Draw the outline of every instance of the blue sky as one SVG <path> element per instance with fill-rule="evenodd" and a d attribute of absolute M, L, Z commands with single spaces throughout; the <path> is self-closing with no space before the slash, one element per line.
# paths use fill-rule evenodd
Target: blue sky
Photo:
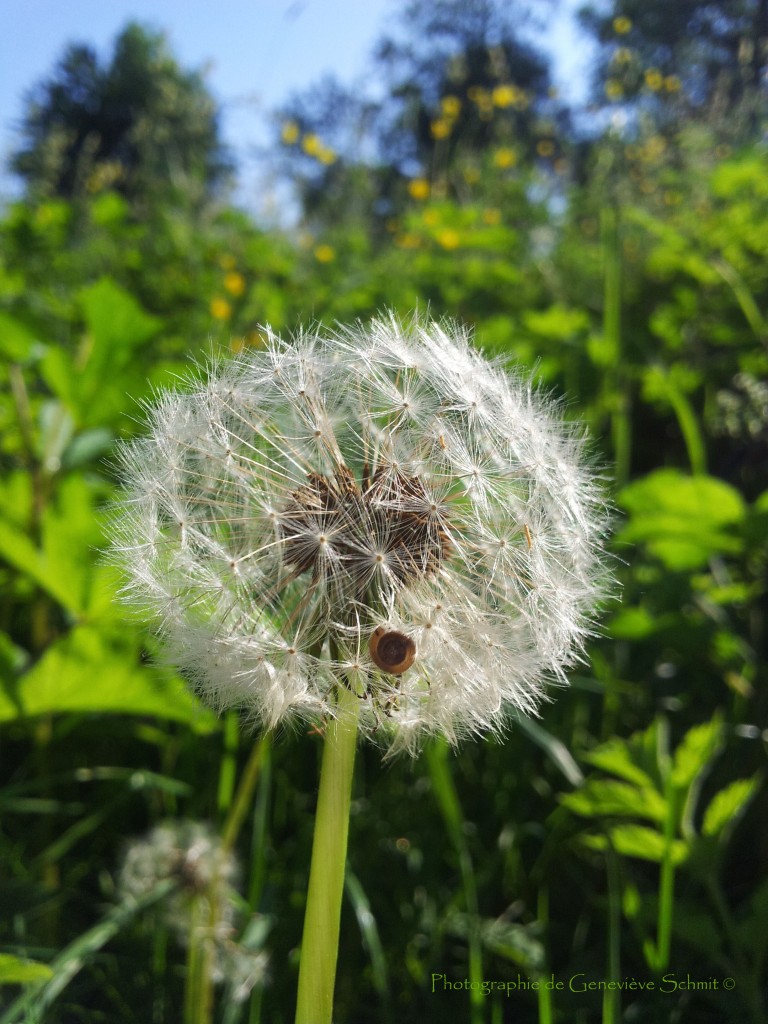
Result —
<path fill-rule="evenodd" d="M 16 142 L 15 126 L 22 114 L 24 92 L 49 73 L 69 42 L 87 42 L 106 56 L 117 33 L 131 18 L 167 33 L 172 51 L 183 67 L 205 70 L 208 86 L 221 106 L 223 134 L 240 167 L 239 200 L 257 211 L 269 205 L 255 149 L 267 141 L 268 114 L 293 91 L 307 87 L 329 71 L 348 83 L 361 79 L 374 44 L 401 7 L 399 0 L 217 0 L 67 0 L 5 0 L 2 11 L 0 46 L 0 160 L 5 163 Z M 570 12 L 576 0 L 563 0 L 545 36 L 555 58 L 555 71 L 560 87 L 583 95 L 587 45 L 575 36 Z M 13 193 L 14 180 L 4 173 L 0 177 L 0 198 Z"/>

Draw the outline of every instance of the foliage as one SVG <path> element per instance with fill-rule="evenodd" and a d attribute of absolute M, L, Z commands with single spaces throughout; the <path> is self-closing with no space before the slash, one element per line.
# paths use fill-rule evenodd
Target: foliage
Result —
<path fill-rule="evenodd" d="M 49 80 L 39 83 L 30 94 L 22 127 L 23 144 L 11 162 L 30 190 L 40 196 L 73 198 L 112 186 L 134 202 L 182 186 L 197 189 L 202 196 L 222 181 L 229 169 L 219 138 L 216 109 L 200 74 L 182 72 L 168 52 L 163 38 L 132 22 L 117 38 L 110 64 L 102 67 L 92 47 L 71 45 Z"/>
<path fill-rule="evenodd" d="M 381 113 L 413 165 L 383 150 L 364 160 L 311 127 L 283 120 L 282 156 L 319 185 L 295 232 L 266 231 L 223 202 L 200 204 L 183 188 L 161 203 L 147 190 L 128 195 L 102 181 L 93 191 L 41 196 L 33 186 L 0 219 L 0 657 L 2 924 L 0 1020 L 175 1022 L 184 1003 L 185 954 L 159 913 L 124 903 L 115 882 L 127 843 L 168 819 L 207 821 L 241 857 L 237 946 L 270 952 L 268 979 L 243 1003 L 233 977 L 216 990 L 216 1018 L 226 1023 L 292 1020 L 320 743 L 312 735 L 284 734 L 262 746 L 232 716 L 218 721 L 188 695 L 181 680 L 153 659 L 154 640 L 116 604 L 116 580 L 99 559 L 105 510 L 114 494 L 113 440 L 138 432 L 136 403 L 211 349 L 262 344 L 260 324 L 286 330 L 302 321 L 364 318 L 386 305 L 464 318 L 491 354 L 521 363 L 569 401 L 568 414 L 587 423 L 614 489 L 621 597 L 606 608 L 605 633 L 590 644 L 590 659 L 536 722 L 520 722 L 502 739 L 387 763 L 369 746 L 358 750 L 336 1003 L 338 1021 L 603 1021 L 672 1019 L 691 1024 L 764 1020 L 768 964 L 765 771 L 768 375 L 768 194 L 760 120 L 742 119 L 738 132 L 691 101 L 673 118 L 664 100 L 585 139 L 534 104 L 529 136 L 495 103 L 485 137 L 468 130 L 450 153 L 433 139 L 422 151 L 399 98 L 389 95 Z M 434 75 L 427 84 L 416 58 L 394 76 L 431 115 L 446 95 L 445 52 L 421 36 L 417 49 Z M 637 47 L 682 35 L 691 7 L 616 5 L 605 16 L 635 18 Z M 699 72 L 682 41 L 662 69 L 692 90 Z M 567 984 L 576 974 L 590 980 L 636 979 L 644 988 L 575 992 Z M 660 988 L 665 973 L 680 981 L 734 978 L 735 988 Z M 516 989 L 478 996 L 462 986 L 467 978 L 516 982 Z M 724 33 L 737 6 L 722 3 Z"/>

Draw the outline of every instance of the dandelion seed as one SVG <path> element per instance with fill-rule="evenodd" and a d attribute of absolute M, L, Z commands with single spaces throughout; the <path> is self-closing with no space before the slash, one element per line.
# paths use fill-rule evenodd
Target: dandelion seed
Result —
<path fill-rule="evenodd" d="M 265 330 L 265 346 L 213 364 L 207 376 L 176 393 L 162 393 L 149 412 L 149 435 L 121 448 L 127 488 L 113 519 L 113 552 L 126 573 L 125 596 L 157 620 L 169 657 L 216 709 L 237 705 L 267 728 L 289 720 L 332 721 L 341 687 L 360 697 L 362 730 L 399 748 L 416 749 L 427 734 L 444 734 L 449 740 L 502 727 L 511 709 L 533 714 L 545 696 L 545 684 L 580 656 L 606 576 L 602 543 L 607 519 L 600 489 L 589 470 L 579 429 L 562 423 L 555 406 L 526 382 L 470 347 L 467 331 L 453 324 L 400 323 L 392 316 L 327 335 L 305 333 L 288 342 Z"/>

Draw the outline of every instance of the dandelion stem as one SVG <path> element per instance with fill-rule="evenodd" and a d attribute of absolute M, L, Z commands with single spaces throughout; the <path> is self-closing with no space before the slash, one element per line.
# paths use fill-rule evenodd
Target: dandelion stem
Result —
<path fill-rule="evenodd" d="M 299 975 L 296 1024 L 331 1024 L 346 856 L 349 814 L 360 702 L 359 698 L 345 686 L 338 686 L 337 718 L 329 724 L 325 735 L 305 917 Z"/>

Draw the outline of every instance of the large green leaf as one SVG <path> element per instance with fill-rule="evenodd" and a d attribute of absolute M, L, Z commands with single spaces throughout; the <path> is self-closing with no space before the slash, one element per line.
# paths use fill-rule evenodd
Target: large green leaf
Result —
<path fill-rule="evenodd" d="M 179 678 L 170 678 L 140 664 L 138 641 L 129 634 L 108 633 L 89 625 L 75 627 L 68 635 L 53 644 L 33 667 L 14 682 L 7 679 L 0 695 L 0 721 L 66 712 L 147 715 L 184 722 L 201 732 L 211 731 L 217 727 L 217 719 L 188 692 Z"/>
<path fill-rule="evenodd" d="M 720 480 L 705 476 L 690 477 L 670 468 L 656 471 L 624 488 L 619 496 L 619 501 L 629 513 L 629 519 L 619 535 L 624 542 L 642 543 L 671 570 L 682 571 L 701 567 L 715 554 L 738 553 L 742 547 L 741 525 L 745 518 L 745 505 L 739 492 Z"/>

